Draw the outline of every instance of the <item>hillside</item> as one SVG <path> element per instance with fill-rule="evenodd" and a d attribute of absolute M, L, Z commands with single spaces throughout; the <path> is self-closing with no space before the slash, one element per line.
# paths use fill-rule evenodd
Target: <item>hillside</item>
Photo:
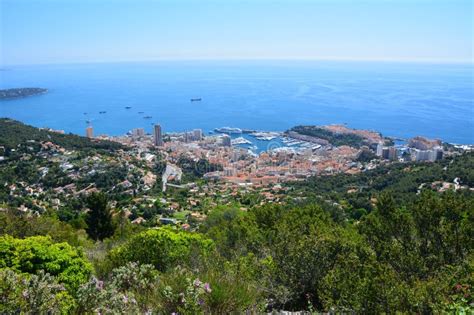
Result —
<path fill-rule="evenodd" d="M 291 196 L 302 196 L 306 198 L 317 197 L 344 204 L 352 211 L 362 208 L 370 212 L 374 207 L 372 198 L 381 193 L 390 193 L 399 204 L 404 204 L 415 199 L 419 191 L 423 188 L 427 188 L 435 190 L 443 190 L 443 186 L 450 188 L 455 188 L 455 178 L 460 187 L 460 191 L 473 193 L 474 185 L 474 153 L 467 153 L 432 163 L 396 163 L 380 166 L 372 170 L 353 175 L 345 174 L 337 174 L 330 176 L 322 176 L 314 177 L 302 182 L 289 183 L 288 187 L 292 187 Z"/>
<path fill-rule="evenodd" d="M 110 150 L 112 151 L 124 148 L 119 144 L 114 142 L 97 140 L 93 140 L 73 134 L 63 134 L 33 127 L 11 119 L 5 118 L 0 118 L 0 134 L 2 135 L 0 138 L 0 146 L 4 147 L 7 153 L 16 148 L 22 144 L 31 143 L 32 141 L 39 142 L 51 142 L 67 149 L 95 149 Z"/>
<path fill-rule="evenodd" d="M 259 313 L 290 311 L 353 313 L 468 313 L 473 311 L 474 199 L 474 153 L 454 153 L 445 160 L 433 163 L 379 162 L 376 168 L 353 175 L 343 174 L 313 177 L 300 182 L 256 187 L 252 192 L 244 187 L 235 192 L 203 178 L 205 171 L 218 169 L 202 157 L 195 159 L 177 154 L 175 167 L 182 167 L 184 178 L 190 181 L 162 191 L 160 177 L 168 163 L 153 145 L 148 151 L 132 146 L 125 148 L 117 144 L 41 130 L 4 118 L 0 123 L 1 145 L 5 147 L 0 164 L 0 284 L 0 313 L 125 313 L 136 314 L 163 313 L 198 314 Z M 279 198 L 266 199 L 268 195 Z"/>
<path fill-rule="evenodd" d="M 315 138 L 324 140 L 331 144 L 335 146 L 340 146 L 344 145 L 351 146 L 357 148 L 361 147 L 362 145 L 366 143 L 365 139 L 359 135 L 355 134 L 345 133 L 338 133 L 331 131 L 331 130 L 316 126 L 295 126 L 288 131 L 295 132 L 300 135 L 307 136 Z"/>

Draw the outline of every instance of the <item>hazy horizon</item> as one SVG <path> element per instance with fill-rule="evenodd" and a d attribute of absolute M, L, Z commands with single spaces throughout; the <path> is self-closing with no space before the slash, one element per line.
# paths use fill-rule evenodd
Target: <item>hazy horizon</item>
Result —
<path fill-rule="evenodd" d="M 447 63 L 473 63 L 472 52 L 472 2 L 463 0 L 447 1 L 440 0 L 388 1 L 363 0 L 359 1 L 336 0 L 299 1 L 245 1 L 231 0 L 224 3 L 210 0 L 198 1 L 179 1 L 119 0 L 113 1 L 1 0 L 0 5 L 1 22 L 0 41 L 0 63 L 3 67 L 19 65 L 113 62 L 144 62 L 177 60 L 182 61 L 239 60 L 352 61 Z"/>

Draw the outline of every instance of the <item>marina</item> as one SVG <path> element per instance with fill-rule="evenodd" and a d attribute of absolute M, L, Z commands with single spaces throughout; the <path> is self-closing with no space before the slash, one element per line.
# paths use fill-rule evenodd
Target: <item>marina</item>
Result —
<path fill-rule="evenodd" d="M 322 148 L 321 145 L 302 140 L 294 139 L 286 136 L 283 132 L 273 131 L 257 131 L 237 133 L 235 131 L 245 129 L 226 127 L 216 128 L 213 131 L 209 131 L 207 134 L 211 135 L 226 134 L 231 137 L 231 144 L 232 146 L 246 149 L 253 154 L 257 154 L 268 151 L 283 152 L 299 154 L 308 150 L 314 151 Z M 233 130 L 233 133 L 228 132 Z"/>

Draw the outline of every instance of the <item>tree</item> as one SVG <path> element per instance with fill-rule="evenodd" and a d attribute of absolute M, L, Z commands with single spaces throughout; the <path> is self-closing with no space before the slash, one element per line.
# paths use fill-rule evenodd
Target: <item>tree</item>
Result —
<path fill-rule="evenodd" d="M 86 204 L 89 209 L 90 210 L 86 219 L 87 226 L 88 226 L 86 230 L 90 237 L 95 240 L 102 240 L 113 235 L 115 230 L 115 226 L 112 220 L 112 216 L 107 206 L 107 196 L 102 193 L 94 193 L 89 196 L 86 201 Z"/>

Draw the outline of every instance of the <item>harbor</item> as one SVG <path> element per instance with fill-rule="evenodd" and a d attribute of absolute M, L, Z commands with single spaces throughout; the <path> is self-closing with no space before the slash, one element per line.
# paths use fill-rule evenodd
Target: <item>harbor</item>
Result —
<path fill-rule="evenodd" d="M 288 137 L 282 131 L 265 131 L 249 130 L 231 127 L 223 127 L 219 128 L 215 128 L 214 131 L 208 132 L 211 134 L 225 134 L 231 137 L 231 145 L 247 149 L 254 154 L 260 154 L 261 152 L 272 151 L 280 151 L 293 152 L 295 153 L 310 149 L 315 150 L 320 149 L 321 145 L 302 140 L 295 139 Z"/>

